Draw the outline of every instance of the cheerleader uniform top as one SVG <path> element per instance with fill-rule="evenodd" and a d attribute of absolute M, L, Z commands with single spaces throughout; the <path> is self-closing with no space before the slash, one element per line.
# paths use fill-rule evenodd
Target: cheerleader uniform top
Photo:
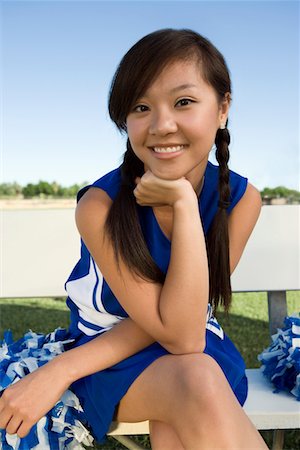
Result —
<path fill-rule="evenodd" d="M 67 304 L 71 311 L 71 322 L 69 331 L 75 339 L 74 347 L 85 343 L 102 333 L 110 329 L 128 315 L 116 298 L 83 241 L 81 239 L 81 257 L 64 285 L 68 295 Z M 93 433 L 97 440 L 102 442 L 116 411 L 117 405 L 137 376 L 152 362 L 158 357 L 169 353 L 157 342 L 153 344 L 112 367 L 83 378 L 74 383 L 71 388 L 79 398 Z M 241 404 L 245 401 L 247 394 L 247 380 L 245 376 L 245 366 L 241 355 L 227 336 L 212 314 L 212 307 L 208 305 L 206 332 L 206 347 L 204 352 L 211 355 L 219 364 L 223 370 L 228 381 Z M 137 205 L 139 218 L 145 241 L 154 260 L 161 270 L 166 274 L 170 258 L 171 242 L 161 230 L 151 207 Z M 204 183 L 199 199 L 199 211 L 205 235 L 208 232 L 218 208 L 218 185 L 219 167 L 208 161 L 204 176 Z M 113 201 L 120 189 L 121 179 L 121 171 L 119 166 L 91 184 L 80 190 L 77 197 L 78 201 L 91 186 L 104 190 Z M 230 187 L 231 191 L 230 204 L 227 210 L 228 215 L 244 194 L 248 179 L 230 170 Z"/>

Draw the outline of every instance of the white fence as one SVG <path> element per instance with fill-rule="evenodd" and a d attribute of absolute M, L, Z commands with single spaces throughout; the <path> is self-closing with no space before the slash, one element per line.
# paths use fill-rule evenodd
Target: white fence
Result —
<path fill-rule="evenodd" d="M 49 296 L 65 296 L 64 284 L 80 255 L 80 238 L 76 228 L 73 209 L 52 209 L 50 210 L 6 210 L 2 212 L 0 233 L 1 237 L 1 286 L 0 297 Z M 234 291 L 243 291 L 262 290 L 274 291 L 300 289 L 300 205 L 285 205 L 283 206 L 263 206 L 261 214 L 254 231 L 249 240 L 241 260 L 232 277 L 232 287 Z M 24 285 L 28 286 L 28 291 L 24 294 Z"/>

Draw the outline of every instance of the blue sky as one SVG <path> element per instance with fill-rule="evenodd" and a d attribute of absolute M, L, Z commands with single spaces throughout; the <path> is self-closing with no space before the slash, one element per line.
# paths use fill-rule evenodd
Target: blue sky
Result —
<path fill-rule="evenodd" d="M 40 180 L 57 181 L 64 185 L 94 180 L 120 164 L 126 143 L 110 120 L 107 111 L 108 90 L 115 70 L 124 53 L 141 37 L 160 28 L 191 28 L 208 38 L 223 53 L 232 75 L 233 101 L 229 117 L 229 129 L 231 133 L 231 151 L 230 168 L 245 176 L 260 189 L 282 185 L 299 190 L 299 3 L 295 1 L 114 1 L 24 1 L 3 0 L 2 5 L 2 105 L 3 119 L 1 123 L 2 144 L 1 155 L 1 182 L 16 181 L 23 184 Z"/>

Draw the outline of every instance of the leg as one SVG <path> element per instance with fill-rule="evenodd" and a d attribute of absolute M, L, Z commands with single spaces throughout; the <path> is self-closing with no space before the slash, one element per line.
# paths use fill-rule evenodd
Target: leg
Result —
<path fill-rule="evenodd" d="M 166 423 L 159 421 L 155 421 L 151 420 L 149 424 L 150 432 L 150 436 L 151 446 L 152 450 L 184 450 L 183 445 L 177 434 L 172 426 Z"/>
<path fill-rule="evenodd" d="M 266 450 L 267 448 L 262 438 L 248 418 L 236 399 L 220 367 L 211 357 L 205 354 L 190 354 L 188 355 L 166 355 L 159 358 L 146 368 L 130 387 L 125 396 L 121 399 L 117 416 L 117 421 L 134 422 L 148 420 L 160 421 L 172 426 L 186 450 L 211 450 L 216 449 L 237 450 Z"/>

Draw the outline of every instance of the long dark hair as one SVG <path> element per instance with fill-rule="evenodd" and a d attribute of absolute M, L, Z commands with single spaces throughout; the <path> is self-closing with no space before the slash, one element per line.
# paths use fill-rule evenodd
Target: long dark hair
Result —
<path fill-rule="evenodd" d="M 189 29 L 162 29 L 147 35 L 137 42 L 123 57 L 116 71 L 112 81 L 109 96 L 109 116 L 123 134 L 127 132 L 126 119 L 135 102 L 142 96 L 153 81 L 166 66 L 176 60 L 189 60 L 197 58 L 203 79 L 214 88 L 220 103 L 223 99 L 226 93 L 231 93 L 231 85 L 229 73 L 224 57 L 206 38 Z M 121 257 L 132 271 L 146 280 L 163 283 L 166 276 L 156 264 L 151 256 L 145 241 L 139 222 L 137 205 L 133 192 L 135 186 L 135 178 L 144 175 L 144 164 L 135 154 L 127 138 L 127 148 L 121 168 L 121 188 L 111 207 L 106 223 L 106 232 L 112 242 L 117 262 Z M 228 312 L 231 301 L 231 292 L 229 254 L 229 245 L 227 212 L 224 206 L 229 205 L 230 198 L 229 175 L 228 165 L 230 136 L 227 128 L 217 131 L 215 140 L 216 156 L 219 166 L 219 206 L 213 222 L 206 237 L 210 281 L 209 300 L 215 312 L 220 302 Z"/>

